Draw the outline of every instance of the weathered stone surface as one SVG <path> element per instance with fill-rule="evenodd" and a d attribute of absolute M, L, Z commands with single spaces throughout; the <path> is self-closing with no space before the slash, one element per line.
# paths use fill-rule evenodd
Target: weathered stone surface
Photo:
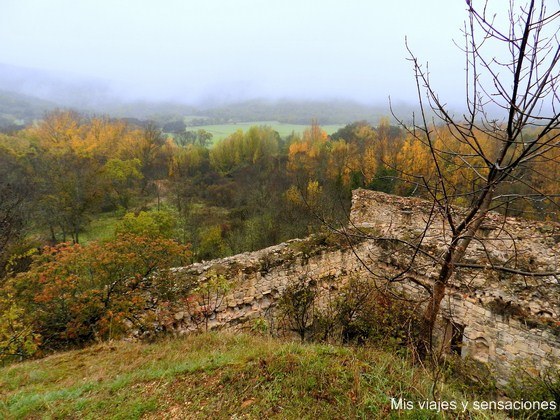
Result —
<path fill-rule="evenodd" d="M 337 243 L 327 245 L 316 237 L 294 240 L 258 251 L 175 269 L 180 275 L 197 283 L 216 273 L 225 275 L 234 284 L 208 327 L 241 329 L 255 318 L 270 316 L 277 299 L 289 283 L 301 278 L 315 281 L 323 290 L 337 290 L 351 276 L 370 276 L 377 280 L 393 276 L 408 266 L 410 258 L 400 241 L 414 242 L 425 232 L 422 247 L 427 251 L 442 252 L 451 234 L 442 230 L 444 223 L 440 221 L 425 229 L 431 203 L 419 199 L 398 197 L 372 191 L 355 190 L 353 196 L 350 226 L 369 234 L 354 240 L 350 248 L 346 237 L 341 236 Z M 555 275 L 533 278 L 481 269 L 473 270 L 463 269 L 452 279 L 442 304 L 441 315 L 464 328 L 461 355 L 469 355 L 489 364 L 502 384 L 516 363 L 526 357 L 544 366 L 560 359 L 560 285 Z M 483 266 L 502 265 L 518 271 L 558 271 L 560 266 L 560 241 L 550 240 L 550 235 L 560 235 L 560 225 L 511 218 L 491 213 L 479 236 L 464 260 Z M 416 265 L 408 272 L 409 276 L 429 286 L 437 272 L 437 266 L 418 255 Z M 404 292 L 422 302 L 426 297 L 426 291 L 414 282 L 398 283 Z M 183 332 L 193 327 L 182 322 Z M 381 236 L 395 241 L 379 240 Z"/>

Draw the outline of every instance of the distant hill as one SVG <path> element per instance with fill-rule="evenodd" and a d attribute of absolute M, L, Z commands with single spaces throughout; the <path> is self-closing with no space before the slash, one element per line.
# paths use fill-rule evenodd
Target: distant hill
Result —
<path fill-rule="evenodd" d="M 62 72 L 16 66 L 0 63 L 0 89 L 33 97 L 55 103 L 60 107 L 68 107 L 78 109 L 88 109 L 93 110 L 99 106 L 104 106 L 112 103 L 115 99 L 110 83 L 104 80 L 85 77 L 71 73 Z"/>
<path fill-rule="evenodd" d="M 7 127 L 13 125 L 25 125 L 30 123 L 35 119 L 41 118 L 47 111 L 57 108 L 57 104 L 50 101 L 45 100 L 15 92 L 0 90 L 0 127 Z"/>
<path fill-rule="evenodd" d="M 390 115 L 388 102 L 375 105 L 367 105 L 347 100 L 309 100 L 287 99 L 280 100 L 258 99 L 235 102 L 217 102 L 195 105 L 169 101 L 127 100 L 117 95 L 110 82 L 67 73 L 20 67 L 0 63 L 0 126 L 15 124 L 22 125 L 40 117 L 47 111 L 56 108 L 71 108 L 87 114 L 104 114 L 119 118 L 129 118 L 150 119 L 162 124 L 187 117 L 201 120 L 201 124 L 216 124 L 261 121 L 274 121 L 291 124 L 310 124 L 311 120 L 316 120 L 321 124 L 345 124 L 360 120 L 376 123 L 380 117 Z M 406 105 L 399 105 L 396 110 L 399 115 L 410 116 L 412 108 Z"/>
<path fill-rule="evenodd" d="M 224 122 L 230 119 L 236 122 L 275 120 L 282 123 L 299 124 L 308 124 L 315 119 L 321 124 L 346 124 L 354 121 L 365 120 L 376 123 L 381 117 L 390 115 L 388 104 L 373 106 L 345 100 L 331 100 L 315 101 L 285 100 L 273 101 L 261 99 L 223 105 L 200 110 L 199 114 Z"/>
<path fill-rule="evenodd" d="M 78 107 L 39 98 L 13 91 L 0 90 L 0 127 L 14 124 L 23 125 L 42 117 L 45 112 L 58 108 L 71 108 L 87 114 L 104 114 L 119 118 L 133 118 L 153 120 L 161 124 L 188 117 L 201 123 L 196 125 L 251 122 L 260 121 L 277 121 L 281 123 L 309 125 L 312 120 L 317 120 L 319 124 L 346 124 L 360 120 L 366 120 L 376 124 L 381 117 L 390 115 L 389 109 L 378 106 L 369 106 L 347 101 L 308 101 L 284 100 L 275 102 L 266 100 L 254 100 L 245 102 L 202 108 L 176 103 L 138 101 L 134 102 L 125 102 L 117 101 L 104 105 Z"/>
<path fill-rule="evenodd" d="M 288 124 L 302 124 L 309 125 L 313 119 L 322 125 L 333 124 L 347 124 L 354 121 L 365 120 L 376 124 L 380 117 L 391 115 L 388 105 L 371 106 L 344 100 L 304 101 L 295 99 L 274 101 L 265 99 L 255 99 L 249 101 L 199 106 L 191 106 L 179 103 L 138 101 L 134 102 L 118 102 L 105 107 L 104 112 L 117 117 L 130 117 L 152 119 L 163 124 L 170 121 L 183 118 L 188 116 L 191 121 L 196 123 L 190 125 L 201 125 L 263 121 L 275 121 Z M 406 107 L 403 112 L 410 114 L 411 107 Z"/>

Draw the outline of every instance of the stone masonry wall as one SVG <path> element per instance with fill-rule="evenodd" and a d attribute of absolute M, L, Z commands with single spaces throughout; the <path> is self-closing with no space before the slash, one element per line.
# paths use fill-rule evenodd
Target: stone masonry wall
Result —
<path fill-rule="evenodd" d="M 221 259 L 195 264 L 187 267 L 175 268 L 176 272 L 188 283 L 195 284 L 205 282 L 213 276 L 220 275 L 224 276 L 232 286 L 223 299 L 223 303 L 209 321 L 209 328 L 223 328 L 236 329 L 251 328 L 251 321 L 259 318 L 267 318 L 277 299 L 291 282 L 300 279 L 314 279 L 328 287 L 325 283 L 340 282 L 348 276 L 361 273 L 363 268 L 350 254 L 350 248 L 320 243 L 325 238 L 317 235 L 304 239 L 296 239 L 258 251 L 245 253 Z M 189 311 L 186 307 L 175 313 L 176 329 L 185 333 L 196 328 L 189 320 Z"/>
<path fill-rule="evenodd" d="M 559 224 L 531 221 L 490 213 L 465 256 L 464 263 L 478 267 L 473 269 L 464 266 L 452 279 L 441 311 L 443 318 L 460 327 L 463 337 L 461 353 L 490 364 L 496 370 L 498 379 L 506 379 L 517 362 L 543 367 L 548 363 L 558 363 L 560 359 L 560 286 L 558 273 L 560 269 L 560 228 Z M 353 202 L 350 224 L 356 228 L 373 231 L 372 236 L 377 237 L 405 239 L 408 243 L 419 243 L 422 237 L 422 248 L 430 251 L 432 255 L 441 255 L 450 239 L 451 231 L 440 215 L 432 211 L 432 203 L 418 199 L 398 197 L 366 190 L 355 190 L 353 196 Z M 437 273 L 437 265 L 421 255 L 412 267 L 415 273 L 429 285 Z M 410 257 L 396 249 L 388 262 L 393 266 L 408 266 Z M 414 283 L 404 286 L 412 294 L 420 294 L 424 291 Z M 535 277 L 518 274 L 528 272 L 551 273 Z M 489 269 L 494 266 L 505 267 L 508 271 L 497 272 Z"/>
<path fill-rule="evenodd" d="M 406 270 L 407 275 L 395 285 L 421 302 L 428 296 L 423 288 L 431 286 L 437 268 L 433 261 L 423 255 L 415 256 L 412 266 L 410 249 L 405 243 L 418 243 L 422 237 L 422 248 L 434 254 L 442 251 L 449 236 L 444 223 L 431 210 L 431 203 L 417 199 L 404 198 L 366 190 L 355 190 L 348 234 L 354 238 L 352 247 L 343 235 L 336 242 L 317 235 L 301 240 L 294 240 L 261 250 L 175 269 L 181 276 L 194 284 L 203 282 L 214 275 L 223 275 L 233 285 L 209 321 L 209 328 L 225 328 L 234 329 L 251 328 L 257 318 L 269 318 L 277 299 L 291 282 L 301 278 L 315 280 L 321 289 L 339 288 L 350 276 L 369 276 L 381 284 Z M 560 269 L 560 227 L 556 225 L 505 217 L 491 213 L 464 260 L 476 268 L 464 267 L 452 280 L 442 307 L 442 336 L 452 336 L 455 329 L 461 336 L 460 352 L 490 365 L 500 381 L 504 381 L 518 362 L 529 363 L 538 368 L 560 361 L 560 285 L 554 273 Z M 175 312 L 176 328 L 180 333 L 194 330 L 187 307 Z M 517 273 L 537 270 L 551 275 L 532 278 Z M 506 266 L 509 271 L 497 274 L 488 268 L 492 265 Z"/>

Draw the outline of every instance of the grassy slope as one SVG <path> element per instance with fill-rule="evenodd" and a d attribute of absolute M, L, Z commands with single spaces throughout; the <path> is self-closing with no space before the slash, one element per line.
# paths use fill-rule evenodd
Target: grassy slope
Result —
<path fill-rule="evenodd" d="M 123 217 L 115 212 L 108 212 L 106 213 L 101 213 L 97 214 L 92 218 L 91 222 L 80 235 L 80 244 L 87 244 L 88 242 L 108 239 L 114 236 L 116 226 Z"/>
<path fill-rule="evenodd" d="M 438 418 L 433 414 L 418 412 L 391 412 L 389 396 L 398 396 L 417 401 L 429 397 L 430 381 L 423 370 L 411 368 L 402 358 L 372 349 L 355 349 L 322 345 L 304 345 L 242 335 L 206 334 L 182 339 L 171 339 L 152 344 L 119 342 L 96 345 L 83 350 L 61 353 L 43 359 L 5 367 L 0 370 L 0 418 L 214 418 L 404 418 Z M 442 398 L 460 400 L 460 394 L 445 386 Z"/>

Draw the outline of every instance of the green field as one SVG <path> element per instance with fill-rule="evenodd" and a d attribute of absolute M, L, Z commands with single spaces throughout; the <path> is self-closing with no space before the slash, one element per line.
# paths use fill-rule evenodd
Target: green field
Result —
<path fill-rule="evenodd" d="M 248 130 L 251 126 L 268 126 L 277 131 L 282 138 L 284 138 L 292 133 L 292 132 L 301 134 L 311 125 L 281 123 L 276 121 L 257 121 L 253 122 L 248 122 L 212 125 L 204 125 L 187 127 L 187 130 L 191 130 L 195 131 L 201 129 L 208 131 L 213 135 L 213 141 L 215 142 L 223 139 L 240 129 L 244 131 Z M 345 126 L 341 124 L 329 125 L 322 126 L 320 127 L 330 135 Z"/>

